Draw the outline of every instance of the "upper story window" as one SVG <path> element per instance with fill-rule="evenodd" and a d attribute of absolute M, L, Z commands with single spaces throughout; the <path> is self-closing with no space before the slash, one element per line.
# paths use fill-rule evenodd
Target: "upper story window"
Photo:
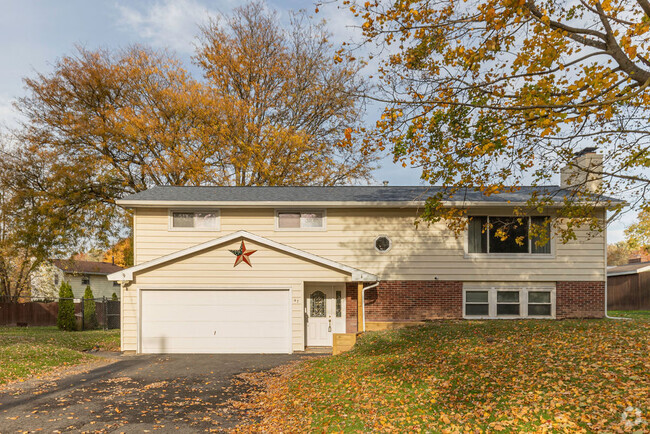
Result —
<path fill-rule="evenodd" d="M 276 230 L 325 230 L 325 210 L 303 210 L 299 211 L 291 210 L 280 210 L 276 212 Z"/>
<path fill-rule="evenodd" d="M 549 216 L 529 217 L 472 216 L 468 228 L 468 253 L 475 254 L 551 254 L 550 229 L 550 220 Z M 532 225 L 537 228 L 545 227 L 545 242 L 540 243 L 541 238 L 534 233 L 539 231 L 531 230 Z"/>
<path fill-rule="evenodd" d="M 170 210 L 170 230 L 184 230 L 207 231 L 215 231 L 219 230 L 219 210 Z"/>

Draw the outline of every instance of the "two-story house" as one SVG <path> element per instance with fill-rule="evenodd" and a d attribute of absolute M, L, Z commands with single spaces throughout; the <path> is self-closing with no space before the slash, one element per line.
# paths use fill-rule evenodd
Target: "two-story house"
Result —
<path fill-rule="evenodd" d="M 126 197 L 117 203 L 133 210 L 135 266 L 108 276 L 122 285 L 122 350 L 149 353 L 288 353 L 312 346 L 332 346 L 332 333 L 352 333 L 378 322 L 406 322 L 433 319 L 555 318 L 598 317 L 605 316 L 606 280 L 606 234 L 577 230 L 578 238 L 565 244 L 553 237 L 541 246 L 529 233 L 529 224 L 557 217 L 553 205 L 541 213 L 533 213 L 505 240 L 495 234 L 497 227 L 513 223 L 513 208 L 526 202 L 535 189 L 531 187 L 487 197 L 479 193 L 468 193 L 464 200 L 474 218 L 463 236 L 457 236 L 443 223 L 414 225 L 427 197 L 436 187 L 370 186 L 339 187 L 157 187 Z M 546 187 L 560 203 L 568 191 L 564 186 Z M 599 218 L 606 218 L 604 205 L 595 209 Z M 483 231 L 486 222 L 492 229 Z"/>

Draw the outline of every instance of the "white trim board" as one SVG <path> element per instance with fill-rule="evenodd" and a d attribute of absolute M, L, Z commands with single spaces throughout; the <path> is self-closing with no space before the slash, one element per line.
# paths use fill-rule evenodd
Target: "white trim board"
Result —
<path fill-rule="evenodd" d="M 243 230 L 240 230 L 230 234 L 163 256 L 109 275 L 107 276 L 108 280 L 115 281 L 128 282 L 133 281 L 133 274 L 137 272 L 187 256 L 234 240 L 243 239 L 249 240 L 265 246 L 273 248 L 318 264 L 349 273 L 354 281 L 374 281 L 378 280 L 376 275 L 340 263 L 266 238 Z"/>

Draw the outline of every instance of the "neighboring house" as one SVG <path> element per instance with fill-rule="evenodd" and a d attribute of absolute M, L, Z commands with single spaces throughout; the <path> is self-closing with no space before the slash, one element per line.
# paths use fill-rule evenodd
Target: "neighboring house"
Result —
<path fill-rule="evenodd" d="M 503 242 L 492 233 L 482 233 L 481 224 L 487 221 L 496 226 L 512 223 L 513 207 L 525 203 L 536 188 L 523 186 L 519 192 L 490 195 L 468 192 L 463 204 L 475 218 L 464 236 L 457 237 L 443 223 L 414 225 L 426 199 L 437 187 L 350 186 L 346 187 L 158 187 L 118 200 L 119 205 L 133 210 L 135 266 L 110 275 L 109 279 L 122 283 L 122 350 L 146 353 L 287 353 L 304 350 L 308 346 L 332 346 L 333 333 L 355 333 L 366 326 L 437 319 L 548 318 L 602 318 L 605 314 L 606 234 L 577 230 L 577 239 L 564 244 L 552 238 L 549 243 L 538 247 L 528 235 L 528 225 L 515 230 L 525 241 L 522 247 L 511 237 Z M 559 204 L 568 193 L 567 187 L 546 187 Z M 526 217 L 526 222 L 556 216 L 554 208 Z M 604 205 L 597 207 L 597 217 L 605 218 Z M 602 161 L 596 153 L 578 157 Z M 562 175 L 563 186 L 568 187 L 566 172 Z"/>
<path fill-rule="evenodd" d="M 610 267 L 607 270 L 608 300 L 608 307 L 612 310 L 650 310 L 650 261 L 644 262 L 632 259 L 629 264 L 620 266 Z"/>
<path fill-rule="evenodd" d="M 111 299 L 113 292 L 120 296 L 120 287 L 119 283 L 108 280 L 107 275 L 120 271 L 124 268 L 111 263 L 91 261 L 54 259 L 40 268 L 32 282 L 32 298 L 42 297 L 51 298 L 58 297 L 58 293 L 61 282 L 66 281 L 70 283 L 75 298 L 83 298 L 86 287 L 90 286 L 96 298 L 106 297 Z"/>

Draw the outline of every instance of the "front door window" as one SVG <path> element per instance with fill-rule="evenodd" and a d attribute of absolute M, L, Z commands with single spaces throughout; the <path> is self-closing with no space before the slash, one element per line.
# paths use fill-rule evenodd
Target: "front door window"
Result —
<path fill-rule="evenodd" d="M 316 291 L 311 294 L 311 307 L 310 316 L 313 318 L 322 318 L 326 316 L 326 297 L 324 293 L 320 291 Z"/>

